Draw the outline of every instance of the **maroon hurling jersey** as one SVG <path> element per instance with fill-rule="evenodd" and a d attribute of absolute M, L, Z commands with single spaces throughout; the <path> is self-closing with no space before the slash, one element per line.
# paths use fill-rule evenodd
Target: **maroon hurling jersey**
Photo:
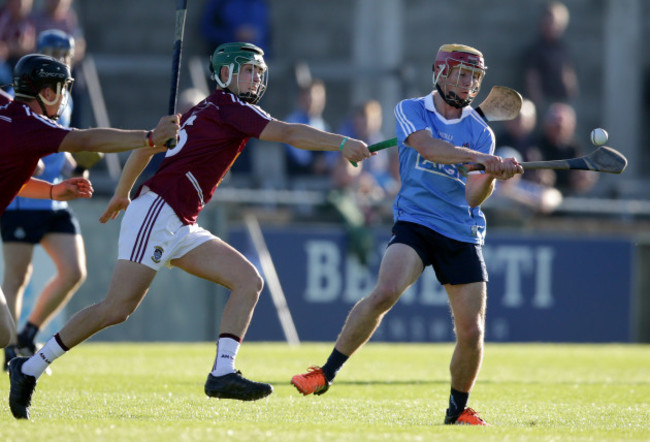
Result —
<path fill-rule="evenodd" d="M 25 104 L 15 101 L 0 105 L 0 156 L 0 215 L 4 212 L 6 208 L 33 174 L 40 158 L 57 152 L 63 139 L 72 130 L 63 127 L 46 117 L 35 113 Z"/>
<path fill-rule="evenodd" d="M 163 198 L 172 208 L 184 224 L 194 224 L 200 212 L 212 197 L 217 187 L 251 137 L 258 138 L 272 117 L 257 106 L 244 102 L 233 94 L 222 90 L 217 90 L 204 100 L 184 114 L 181 120 L 178 143 L 175 148 L 168 150 L 157 172 L 143 184 Z"/>

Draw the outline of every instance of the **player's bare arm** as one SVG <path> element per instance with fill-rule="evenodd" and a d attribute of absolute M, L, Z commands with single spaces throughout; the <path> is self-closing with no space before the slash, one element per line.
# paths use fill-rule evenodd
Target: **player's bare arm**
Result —
<path fill-rule="evenodd" d="M 406 144 L 414 148 L 419 152 L 421 156 L 429 161 L 441 164 L 455 164 L 469 162 L 474 162 L 484 164 L 490 161 L 492 156 L 483 154 L 474 150 L 462 147 L 456 146 L 446 141 L 432 137 L 431 133 L 427 130 L 422 130 L 412 133 L 406 140 Z"/>
<path fill-rule="evenodd" d="M 151 137 L 147 137 L 149 132 L 141 130 L 124 130 L 108 128 L 98 128 L 73 130 L 64 138 L 60 146 L 59 151 L 75 152 L 84 151 L 112 153 L 116 153 L 139 148 L 149 148 L 153 146 L 162 146 L 170 139 L 175 138 L 180 127 L 180 114 L 162 117 L 156 127 L 151 133 Z"/>
<path fill-rule="evenodd" d="M 43 180 L 32 178 L 25 184 L 17 196 L 40 199 L 51 199 L 61 201 L 67 201 L 79 198 L 91 198 L 94 190 L 90 181 L 81 177 L 73 177 L 56 184 L 52 184 Z"/>
<path fill-rule="evenodd" d="M 491 160 L 491 170 L 495 171 L 492 173 L 470 173 L 467 178 L 465 195 L 468 203 L 471 207 L 476 207 L 480 205 L 491 195 L 494 190 L 496 180 L 506 180 L 523 173 L 523 169 L 514 158 L 508 158 L 502 159 L 498 156 Z"/>
<path fill-rule="evenodd" d="M 514 159 L 508 159 L 507 164 L 504 160 L 497 156 L 486 154 L 467 148 L 453 145 L 443 140 L 433 138 L 428 130 L 421 130 L 411 134 L 406 140 L 406 143 L 417 150 L 421 156 L 429 161 L 441 164 L 476 163 L 483 164 L 487 173 L 488 173 L 499 179 L 507 179 L 518 173 L 523 173 L 523 170 Z"/>
<path fill-rule="evenodd" d="M 126 209 L 130 203 L 130 193 L 137 179 L 148 164 L 154 154 L 165 151 L 166 147 L 159 147 L 151 149 L 138 149 L 133 151 L 130 155 L 124 167 L 113 196 L 109 202 L 106 209 L 99 219 L 100 223 L 106 223 L 107 221 L 116 219 L 120 212 Z"/>
<path fill-rule="evenodd" d="M 361 161 L 373 155 L 368 149 L 367 144 L 360 140 L 349 138 L 345 139 L 342 135 L 335 134 L 319 130 L 307 125 L 296 123 L 288 123 L 275 120 L 269 122 L 260 135 L 260 139 L 270 141 L 285 143 L 304 150 L 335 151 L 340 149 L 343 143 L 342 152 L 346 160 L 357 162 Z"/>

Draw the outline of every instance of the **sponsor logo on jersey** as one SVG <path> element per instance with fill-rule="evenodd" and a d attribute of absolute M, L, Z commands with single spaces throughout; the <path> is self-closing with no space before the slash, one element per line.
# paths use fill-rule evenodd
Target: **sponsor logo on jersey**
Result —
<path fill-rule="evenodd" d="M 416 163 L 416 169 L 435 174 L 440 175 L 457 180 L 462 182 L 462 177 L 457 169 L 457 165 L 449 164 L 445 164 L 435 163 L 427 160 L 418 153 Z"/>

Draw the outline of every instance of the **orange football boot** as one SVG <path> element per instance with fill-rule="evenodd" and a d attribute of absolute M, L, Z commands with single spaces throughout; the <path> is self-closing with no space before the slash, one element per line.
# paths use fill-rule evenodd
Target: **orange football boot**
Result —
<path fill-rule="evenodd" d="M 312 366 L 308 368 L 308 373 L 296 375 L 291 379 L 291 383 L 304 395 L 308 395 L 311 394 L 320 395 L 326 392 L 329 388 L 329 384 L 321 368 L 316 366 Z"/>
<path fill-rule="evenodd" d="M 447 417 L 445 420 L 445 424 L 465 425 L 469 425 L 490 426 L 487 422 L 482 419 L 476 411 L 468 407 L 453 421 Z"/>

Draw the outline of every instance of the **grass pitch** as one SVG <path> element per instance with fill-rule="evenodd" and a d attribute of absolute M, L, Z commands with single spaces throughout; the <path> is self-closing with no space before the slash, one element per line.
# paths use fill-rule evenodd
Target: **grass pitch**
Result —
<path fill-rule="evenodd" d="M 482 371 L 470 399 L 470 406 L 479 411 L 492 427 L 443 426 L 442 422 L 449 392 L 448 365 L 453 347 L 449 344 L 368 344 L 347 363 L 326 395 L 302 397 L 289 383 L 291 376 L 305 370 L 309 364 L 323 364 L 333 344 L 303 344 L 295 348 L 279 343 L 243 343 L 236 364 L 248 378 L 273 383 L 275 390 L 271 397 L 255 402 L 208 399 L 203 392 L 203 385 L 214 358 L 215 344 L 120 344 L 86 343 L 54 363 L 52 377 L 45 375 L 40 379 L 32 402 L 32 421 L 14 421 L 7 404 L 8 376 L 1 383 L 4 394 L 0 407 L 0 436 L 3 441 L 187 441 L 217 440 L 242 441 L 407 441 L 454 440 L 650 440 L 650 345 L 614 345 L 488 344 Z"/>

